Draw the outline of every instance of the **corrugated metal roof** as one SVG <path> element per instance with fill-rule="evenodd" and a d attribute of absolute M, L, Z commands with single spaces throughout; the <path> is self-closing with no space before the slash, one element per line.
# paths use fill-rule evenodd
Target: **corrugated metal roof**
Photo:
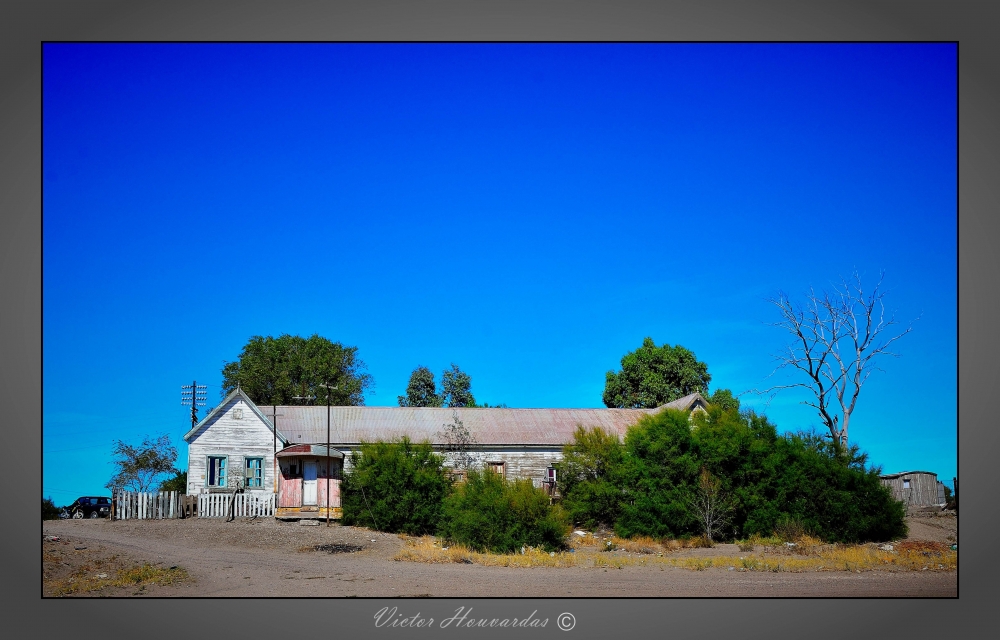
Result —
<path fill-rule="evenodd" d="M 654 410 L 648 409 L 566 409 L 432 408 L 347 406 L 330 407 L 330 442 L 352 444 L 363 441 L 388 440 L 406 436 L 415 441 L 427 440 L 442 445 L 444 428 L 452 423 L 454 411 L 479 445 L 547 445 L 560 446 L 571 441 L 577 426 L 598 427 L 621 436 L 643 416 L 668 408 L 687 409 L 702 397 L 698 394 L 693 394 Z M 293 443 L 322 443 L 327 441 L 327 406 L 281 406 L 281 432 Z"/>
<path fill-rule="evenodd" d="M 927 471 L 904 471 L 906 472 L 901 472 L 889 474 L 884 474 L 880 475 L 880 478 L 887 479 L 891 479 L 896 478 L 902 476 L 916 474 L 923 474 L 936 476 L 937 474 L 933 472 Z"/>

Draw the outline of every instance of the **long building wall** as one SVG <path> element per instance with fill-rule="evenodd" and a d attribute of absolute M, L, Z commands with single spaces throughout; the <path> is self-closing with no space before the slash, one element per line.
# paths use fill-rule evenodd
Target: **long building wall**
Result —
<path fill-rule="evenodd" d="M 524 447 L 520 448 L 510 447 L 486 447 L 468 452 L 471 459 L 473 468 L 483 469 L 491 465 L 502 464 L 504 473 L 507 478 L 530 478 L 536 487 L 540 487 L 547 480 L 549 467 L 562 460 L 562 447 Z M 350 454 L 353 448 L 345 447 L 340 449 L 344 454 L 344 471 L 350 471 Z M 449 452 L 443 452 L 446 466 L 456 467 L 456 454 Z"/>

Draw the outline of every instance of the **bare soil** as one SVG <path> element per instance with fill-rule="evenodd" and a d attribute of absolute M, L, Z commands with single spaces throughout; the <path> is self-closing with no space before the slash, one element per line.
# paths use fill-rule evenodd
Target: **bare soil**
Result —
<path fill-rule="evenodd" d="M 70 594 L 74 596 L 237 597 L 512 597 L 748 597 L 957 597 L 957 571 L 771 572 L 739 572 L 716 566 L 698 572 L 686 568 L 655 566 L 532 568 L 491 567 L 474 564 L 429 564 L 392 559 L 406 544 L 399 536 L 337 524 L 312 526 L 269 519 L 192 519 L 176 520 L 122 521 L 96 520 L 43 521 L 43 596 L 55 596 L 71 575 L 84 576 L 107 571 L 107 567 L 134 566 L 145 563 L 166 569 L 176 567 L 187 572 L 185 577 L 162 584 L 102 588 Z M 957 542 L 957 516 L 929 511 L 909 514 L 910 539 L 949 544 Z M 739 553 L 736 545 L 721 544 L 711 549 L 684 549 L 676 554 L 699 557 Z"/>

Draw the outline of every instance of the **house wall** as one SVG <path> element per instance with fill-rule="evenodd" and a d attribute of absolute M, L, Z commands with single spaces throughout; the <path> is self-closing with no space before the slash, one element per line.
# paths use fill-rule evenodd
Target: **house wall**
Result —
<path fill-rule="evenodd" d="M 883 484 L 890 487 L 895 498 L 902 501 L 908 505 L 921 506 L 934 506 L 942 504 L 943 488 L 939 488 L 939 483 L 936 474 L 918 472 L 898 475 L 891 478 L 881 478 Z M 904 488 L 904 479 L 909 479 L 909 488 Z"/>
<path fill-rule="evenodd" d="M 317 467 L 317 506 L 326 506 L 327 483 L 326 478 L 326 462 L 325 458 L 295 457 L 279 459 L 279 486 L 278 507 L 297 507 L 302 506 L 302 465 L 304 460 L 311 459 L 316 461 Z M 341 465 L 339 460 L 332 460 L 330 471 L 330 490 L 331 496 L 329 504 L 332 507 L 340 507 L 340 489 Z M 296 474 L 292 475 L 289 470 L 290 463 L 296 465 Z"/>
<path fill-rule="evenodd" d="M 548 477 L 548 467 L 562 460 L 562 447 L 486 447 L 470 452 L 473 468 L 482 469 L 487 462 L 504 462 L 506 477 L 511 479 L 530 478 L 536 487 L 541 487 Z M 339 448 L 344 454 L 344 467 L 346 473 L 350 470 L 350 447 Z M 444 455 L 446 466 L 455 467 L 455 454 L 450 452 L 440 452 Z"/>
<path fill-rule="evenodd" d="M 194 436 L 188 447 L 188 495 L 210 492 L 206 485 L 208 456 L 221 455 L 228 456 L 227 469 L 227 487 L 219 490 L 231 492 L 235 486 L 234 481 L 243 476 L 246 457 L 263 457 L 263 486 L 259 491 L 266 492 L 274 491 L 274 474 L 273 435 L 270 429 L 250 407 L 238 396 L 229 401 L 211 422 L 203 426 Z M 236 417 L 237 409 L 243 413 L 241 419 Z"/>

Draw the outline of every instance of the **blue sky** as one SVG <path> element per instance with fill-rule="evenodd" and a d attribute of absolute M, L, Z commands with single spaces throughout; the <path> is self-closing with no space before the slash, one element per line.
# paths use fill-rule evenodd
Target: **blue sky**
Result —
<path fill-rule="evenodd" d="M 418 364 L 439 373 L 453 362 L 471 375 L 476 400 L 516 407 L 599 407 L 606 373 L 645 338 L 689 348 L 710 368 L 712 387 L 740 392 L 767 385 L 774 354 L 787 342 L 766 299 L 783 289 L 795 298 L 858 270 L 869 283 L 884 269 L 889 307 L 914 328 L 866 385 L 852 420 L 851 436 L 885 471 L 930 470 L 949 485 L 957 472 L 957 139 L 956 46 L 942 44 L 80 44 L 45 44 L 43 64 L 43 417 L 43 493 L 61 504 L 85 494 L 106 494 L 112 442 L 169 432 L 186 467 L 183 433 L 190 427 L 189 410 L 180 404 L 181 384 L 207 384 L 210 407 L 220 399 L 221 369 L 253 335 L 318 334 L 357 348 L 376 384 L 365 404 L 393 406 Z M 770 400 L 745 394 L 741 402 L 766 413 L 781 431 L 820 427 L 816 413 L 791 391 Z"/>

